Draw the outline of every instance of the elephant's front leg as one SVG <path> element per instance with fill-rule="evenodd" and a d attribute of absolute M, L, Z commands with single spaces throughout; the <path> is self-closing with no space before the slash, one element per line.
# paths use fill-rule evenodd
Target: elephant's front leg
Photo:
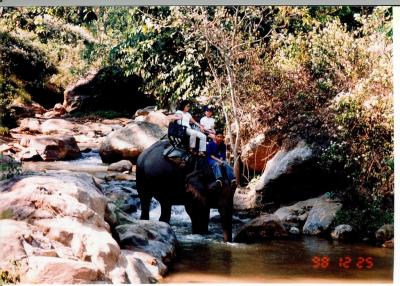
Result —
<path fill-rule="evenodd" d="M 208 207 L 201 205 L 188 205 L 190 206 L 186 206 L 186 210 L 189 215 L 191 219 L 192 225 L 192 233 L 195 234 L 206 234 L 208 233 L 208 229 L 209 217 L 210 210 Z"/>
<path fill-rule="evenodd" d="M 169 201 L 165 201 L 161 203 L 161 214 L 159 220 L 160 221 L 162 221 L 168 223 L 170 222 L 171 215 L 171 211 L 172 205 Z"/>
<path fill-rule="evenodd" d="M 151 197 L 145 194 L 140 194 L 141 211 L 141 215 L 140 219 L 145 220 L 149 220 L 150 205 L 151 201 Z"/>

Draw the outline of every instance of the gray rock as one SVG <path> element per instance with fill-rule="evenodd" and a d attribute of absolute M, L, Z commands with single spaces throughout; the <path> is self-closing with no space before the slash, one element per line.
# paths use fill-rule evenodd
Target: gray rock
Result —
<path fill-rule="evenodd" d="M 146 115 L 141 115 L 135 118 L 135 122 L 146 122 L 151 123 L 157 125 L 162 128 L 167 128 L 170 122 L 169 118 L 163 112 L 159 111 L 151 111 Z"/>
<path fill-rule="evenodd" d="M 292 150 L 288 151 L 282 150 L 278 151 L 274 157 L 270 160 L 269 160 L 261 177 L 256 187 L 256 190 L 260 190 L 264 188 L 269 182 L 275 180 L 280 176 L 286 173 L 293 165 L 298 164 L 302 161 L 308 160 L 312 155 L 312 150 L 303 143 L 299 143 L 297 147 Z"/>
<path fill-rule="evenodd" d="M 55 137 L 45 136 L 39 136 L 31 139 L 27 148 L 23 153 L 21 159 L 25 161 L 35 161 L 39 159 L 46 161 L 64 160 L 75 159 L 79 158 L 81 154 L 80 150 L 74 137 L 72 136 L 59 136 Z"/>
<path fill-rule="evenodd" d="M 393 249 L 394 247 L 394 240 L 392 237 L 392 239 L 385 242 L 384 242 L 382 246 L 386 248 L 388 248 Z"/>
<path fill-rule="evenodd" d="M 41 124 L 41 132 L 44 134 L 55 134 L 53 133 L 62 134 L 68 134 L 72 135 L 73 134 L 79 129 L 78 126 L 73 123 L 63 119 L 49 119 L 47 120 Z"/>
<path fill-rule="evenodd" d="M 300 230 L 296 227 L 291 227 L 289 231 L 289 233 L 293 234 L 294 235 L 299 235 L 300 234 Z"/>
<path fill-rule="evenodd" d="M 262 196 L 261 198 L 260 194 L 255 191 L 255 186 L 256 182 L 255 181 L 251 181 L 246 187 L 238 187 L 235 192 L 233 200 L 233 205 L 235 210 L 243 211 L 244 210 L 249 210 L 254 209 L 262 205 L 261 202 Z"/>
<path fill-rule="evenodd" d="M 382 243 L 386 241 L 391 240 L 394 236 L 394 225 L 392 224 L 385 224 L 376 231 L 375 236 L 377 242 Z"/>
<path fill-rule="evenodd" d="M 264 214 L 252 220 L 241 228 L 240 229 L 234 239 L 235 242 L 242 242 L 249 243 L 277 238 L 286 237 L 287 235 L 286 229 L 280 220 L 276 215 Z"/>
<path fill-rule="evenodd" d="M 142 109 L 139 109 L 136 111 L 134 116 L 136 117 L 139 116 L 145 116 L 149 114 L 150 112 L 155 111 L 156 111 L 156 106 L 149 106 Z"/>
<path fill-rule="evenodd" d="M 20 145 L 23 147 L 27 147 L 29 146 L 30 138 L 28 137 L 22 137 L 20 141 Z"/>
<path fill-rule="evenodd" d="M 303 142 L 299 142 L 296 147 L 290 150 L 280 149 L 267 163 L 264 171 L 257 183 L 254 190 L 261 195 L 264 204 L 273 202 L 279 204 L 303 200 L 321 195 L 324 191 L 328 175 L 323 172 L 315 162 L 312 150 Z"/>
<path fill-rule="evenodd" d="M 110 225 L 104 221 L 107 201 L 92 177 L 84 173 L 49 171 L 45 174 L 23 175 L 0 181 L 0 215 L 4 219 L 0 219 L 0 269 L 13 271 L 12 260 L 22 266 L 18 270 L 21 275 L 21 282 L 25 284 L 43 283 L 47 284 L 102 283 L 150 283 L 158 281 L 166 273 L 167 268 L 163 261 L 167 261 L 174 256 L 176 239 L 168 224 L 155 222 L 152 228 L 146 224 L 150 222 L 140 223 L 122 212 L 115 219 L 115 223 L 129 223 L 122 237 L 127 243 L 130 233 L 147 233 L 148 243 L 141 246 L 125 245 L 129 250 L 121 249 L 110 232 Z"/>
<path fill-rule="evenodd" d="M 135 162 L 140 153 L 157 141 L 161 139 L 167 132 L 167 128 L 161 128 L 154 124 L 146 122 L 133 122 L 118 130 L 114 131 L 107 135 L 100 148 L 100 155 L 103 162 L 107 163 L 111 163 L 119 161 L 123 159 L 129 160 Z"/>
<path fill-rule="evenodd" d="M 130 161 L 126 160 L 121 160 L 121 161 L 114 163 L 113 163 L 108 167 L 108 171 L 113 171 L 120 172 L 131 171 L 133 165 Z"/>
<path fill-rule="evenodd" d="M 170 263 L 176 255 L 177 238 L 171 227 L 167 223 L 156 221 L 150 221 L 140 220 L 129 224 L 120 225 L 115 228 L 118 235 L 121 246 L 126 249 L 130 249 L 141 250 L 151 255 L 157 259 L 156 263 L 159 267 L 160 273 L 166 270 L 166 264 Z"/>
<path fill-rule="evenodd" d="M 39 133 L 41 132 L 41 128 L 39 119 L 35 118 L 25 118 L 21 120 L 20 125 L 20 131 L 27 131 L 33 133 Z"/>
<path fill-rule="evenodd" d="M 331 232 L 331 236 L 333 240 L 347 241 L 351 240 L 355 237 L 355 233 L 353 227 L 347 224 L 337 225 L 333 232 Z"/>
<path fill-rule="evenodd" d="M 284 222 L 284 221 L 305 222 L 305 221 L 308 216 L 309 212 L 314 205 L 318 200 L 318 198 L 313 198 L 308 200 L 297 202 L 296 204 L 279 208 L 274 214 L 279 217 L 280 220 Z"/>
<path fill-rule="evenodd" d="M 122 205 L 121 204 L 120 209 L 123 211 L 127 213 L 133 213 L 137 211 L 137 208 L 135 204 L 134 204 L 127 203 Z"/>
<path fill-rule="evenodd" d="M 129 215 L 112 202 L 108 202 L 107 205 L 105 216 L 105 221 L 109 223 L 112 228 L 115 228 L 120 225 L 131 224 L 137 223 L 136 222 L 136 220 Z"/>
<path fill-rule="evenodd" d="M 303 233 L 310 235 L 318 235 L 323 233 L 328 230 L 336 216 L 337 212 L 341 209 L 342 205 L 341 203 L 336 202 L 329 199 L 322 195 L 314 205 L 311 210 L 305 223 L 303 227 Z"/>
<path fill-rule="evenodd" d="M 26 274 L 26 279 L 29 284 L 53 284 L 56 280 L 56 284 L 81 284 L 99 283 L 104 279 L 101 279 L 101 272 L 92 263 L 84 261 L 67 259 L 56 257 L 32 256 L 27 259 L 30 267 L 28 272 Z"/>

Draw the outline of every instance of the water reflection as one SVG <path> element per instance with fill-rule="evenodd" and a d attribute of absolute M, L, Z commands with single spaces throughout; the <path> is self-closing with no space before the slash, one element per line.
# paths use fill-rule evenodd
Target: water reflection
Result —
<path fill-rule="evenodd" d="M 188 282 L 260 282 L 283 281 L 289 282 L 296 281 L 344 281 L 348 282 L 359 281 L 382 283 L 392 281 L 393 251 L 359 244 L 352 244 L 336 245 L 324 239 L 306 237 L 302 240 L 280 240 L 272 241 L 261 244 L 254 244 L 250 245 L 236 244 L 189 242 L 182 242 L 178 257 L 172 268 L 171 274 L 163 281 L 167 283 Z M 374 260 L 374 267 L 370 269 L 358 269 L 355 265 L 357 257 L 364 257 L 371 256 Z M 315 269 L 312 262 L 313 256 L 325 256 L 329 258 L 330 262 L 328 267 Z M 339 257 L 349 256 L 355 259 L 348 270 L 338 266 Z"/>
<path fill-rule="evenodd" d="M 313 237 L 305 237 L 300 240 L 289 239 L 283 240 L 274 240 L 259 244 L 223 243 L 221 230 L 217 219 L 213 219 L 210 227 L 211 233 L 205 236 L 191 235 L 189 219 L 179 206 L 172 215 L 171 224 L 180 242 L 180 248 L 178 254 L 178 258 L 172 266 L 170 275 L 165 279 L 164 283 L 221 282 L 225 283 L 240 282 L 254 282 L 261 283 L 274 282 L 278 283 L 291 282 L 318 282 L 322 283 L 333 282 L 347 282 L 388 283 L 392 282 L 393 270 L 393 250 L 371 246 L 367 244 L 336 243 L 323 238 Z M 356 264 L 358 257 L 373 257 L 374 267 L 370 269 L 357 269 Z M 329 259 L 329 265 L 325 268 L 313 268 L 313 257 Z M 348 270 L 339 266 L 340 257 L 350 256 L 353 260 Z M 235 220 L 234 230 L 238 228 L 243 222 Z M 219 214 L 212 211 L 211 216 L 215 216 Z"/>

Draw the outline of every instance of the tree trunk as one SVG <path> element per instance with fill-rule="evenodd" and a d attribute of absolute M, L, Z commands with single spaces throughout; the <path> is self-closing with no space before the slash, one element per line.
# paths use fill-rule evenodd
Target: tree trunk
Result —
<path fill-rule="evenodd" d="M 230 93 L 231 104 L 233 113 L 234 120 L 236 127 L 235 142 L 233 143 L 232 141 L 232 148 L 234 156 L 234 165 L 233 167 L 236 179 L 238 184 L 240 184 L 240 177 L 239 154 L 238 150 L 240 147 L 240 138 L 241 134 L 240 124 L 237 111 L 237 104 L 235 99 L 234 88 L 234 87 L 230 65 L 230 64 L 229 54 L 225 55 L 225 62 L 227 73 L 227 77 L 229 85 Z"/>

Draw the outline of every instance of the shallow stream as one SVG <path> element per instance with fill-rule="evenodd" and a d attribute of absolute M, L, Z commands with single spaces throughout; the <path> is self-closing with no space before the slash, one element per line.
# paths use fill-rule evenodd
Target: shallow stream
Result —
<path fill-rule="evenodd" d="M 242 282 L 271 283 L 288 283 L 292 282 L 301 283 L 311 282 L 328 283 L 349 283 L 353 282 L 376 283 L 391 283 L 393 274 L 393 249 L 381 248 L 362 243 L 339 243 L 316 237 L 305 237 L 298 239 L 272 240 L 264 243 L 250 244 L 222 242 L 222 232 L 219 225 L 219 215 L 217 210 L 211 210 L 210 234 L 205 236 L 192 235 L 190 220 L 182 206 L 174 206 L 171 220 L 171 224 L 178 238 L 180 247 L 178 252 L 178 256 L 171 268 L 170 273 L 162 283 L 191 283 L 202 282 L 211 283 L 215 282 L 228 283 Z M 234 232 L 248 220 L 234 216 Z M 157 220 L 160 211 L 158 206 L 154 203 L 155 207 L 151 213 L 151 219 Z M 139 216 L 140 210 L 135 215 Z"/>
<path fill-rule="evenodd" d="M 260 244 L 222 243 L 222 231 L 219 224 L 219 215 L 217 211 L 212 209 L 209 230 L 211 234 L 203 236 L 191 234 L 191 222 L 183 206 L 174 206 L 171 221 L 171 225 L 175 232 L 179 241 L 179 247 L 177 259 L 170 268 L 170 273 L 161 283 L 169 283 L 219 282 L 226 283 L 252 282 L 263 283 L 288 283 L 292 282 L 347 283 L 357 282 L 368 283 L 392 283 L 393 269 L 393 249 L 387 249 L 360 243 L 339 243 L 316 237 L 303 237 L 299 239 L 273 240 Z M 107 175 L 107 165 L 102 163 L 97 150 L 83 155 L 82 159 L 66 162 L 33 162 L 25 163 L 25 170 L 31 170 L 40 171 L 44 169 L 66 169 L 74 171 L 85 171 L 99 177 Z M 135 184 L 131 181 L 112 181 L 104 183 L 117 192 L 119 185 L 134 188 Z M 234 216 L 234 233 L 250 219 L 242 216 Z M 160 213 L 160 205 L 153 200 L 150 220 L 158 220 Z M 131 215 L 136 218 L 140 218 L 140 209 Z M 136 206 L 140 208 L 140 204 L 135 200 Z"/>

